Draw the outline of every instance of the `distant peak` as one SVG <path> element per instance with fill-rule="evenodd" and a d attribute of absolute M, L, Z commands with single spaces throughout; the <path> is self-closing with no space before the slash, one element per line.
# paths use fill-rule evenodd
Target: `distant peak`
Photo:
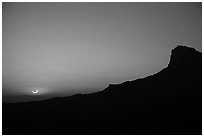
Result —
<path fill-rule="evenodd" d="M 180 68 L 190 67 L 194 66 L 194 64 L 198 61 L 199 63 L 200 59 L 201 53 L 193 48 L 191 47 L 180 45 L 176 46 L 171 52 L 171 56 L 169 66 L 176 66 Z M 195 61 L 192 61 L 193 60 Z"/>
<path fill-rule="evenodd" d="M 177 45 L 172 51 L 172 52 L 179 51 L 196 51 L 194 48 L 186 46 L 181 45 Z"/>

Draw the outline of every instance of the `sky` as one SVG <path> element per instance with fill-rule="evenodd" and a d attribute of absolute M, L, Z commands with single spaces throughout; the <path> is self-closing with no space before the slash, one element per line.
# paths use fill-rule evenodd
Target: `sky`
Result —
<path fill-rule="evenodd" d="M 202 3 L 196 3 L 136 3 L 60 3 L 11 3 L 4 3 L 2 5 L 2 87 L 3 99 L 6 96 L 39 96 L 65 96 L 80 93 L 89 93 L 102 90 L 107 87 L 110 83 L 117 84 L 128 80 L 132 80 L 154 74 L 167 67 L 170 59 L 171 50 L 178 45 L 183 45 L 192 47 L 201 52 L 202 44 Z M 32 93 L 32 90 L 39 90 L 37 95 Z"/>

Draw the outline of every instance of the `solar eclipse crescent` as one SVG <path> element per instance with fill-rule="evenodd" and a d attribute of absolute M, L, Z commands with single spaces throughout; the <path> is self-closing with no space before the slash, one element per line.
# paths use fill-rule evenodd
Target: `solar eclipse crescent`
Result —
<path fill-rule="evenodd" d="M 38 92 L 38 90 L 34 91 L 32 91 L 33 94 L 37 94 Z"/>

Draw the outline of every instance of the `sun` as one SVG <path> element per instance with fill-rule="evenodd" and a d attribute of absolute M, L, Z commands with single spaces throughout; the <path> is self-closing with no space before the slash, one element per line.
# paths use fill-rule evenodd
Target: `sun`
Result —
<path fill-rule="evenodd" d="M 33 95 L 34 94 L 37 94 L 38 92 L 38 90 L 34 91 L 32 90 Z"/>

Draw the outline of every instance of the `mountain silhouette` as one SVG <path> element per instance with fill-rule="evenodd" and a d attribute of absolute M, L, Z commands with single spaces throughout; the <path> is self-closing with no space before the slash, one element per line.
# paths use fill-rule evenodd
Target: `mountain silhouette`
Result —
<path fill-rule="evenodd" d="M 194 134 L 197 135 L 202 134 L 202 54 L 194 49 L 184 46 L 178 46 L 172 50 L 169 65 L 158 73 L 147 77 L 125 82 L 120 84 L 110 84 L 105 90 L 89 94 L 79 94 L 68 97 L 58 97 L 42 101 L 15 103 L 3 103 L 2 110 L 2 122 L 3 134 L 78 134 L 76 135 L 85 134 L 89 135 L 100 134 L 113 134 L 118 135 L 122 134 L 151 135 L 182 135 L 190 135 Z"/>

